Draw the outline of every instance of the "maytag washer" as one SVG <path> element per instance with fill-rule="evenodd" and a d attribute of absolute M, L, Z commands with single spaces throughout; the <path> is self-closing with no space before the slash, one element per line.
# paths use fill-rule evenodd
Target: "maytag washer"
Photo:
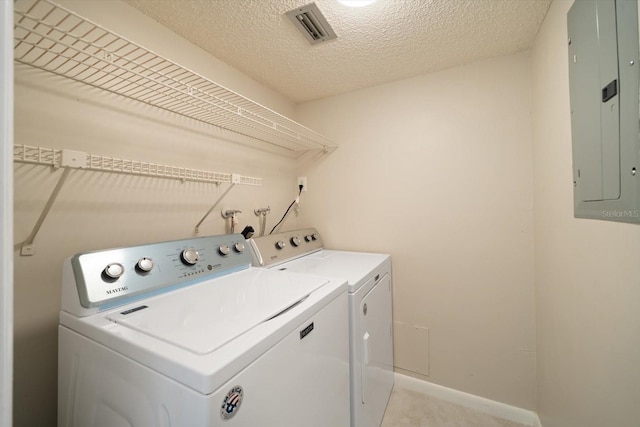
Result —
<path fill-rule="evenodd" d="M 65 261 L 63 272 L 63 292 L 59 331 L 58 427 L 72 427 L 212 427 L 216 426 L 255 427 L 342 427 L 350 424 L 347 284 L 343 281 L 251 267 L 251 255 L 241 234 L 174 241 L 79 254 Z"/>
<path fill-rule="evenodd" d="M 379 427 L 394 384 L 393 369 L 392 299 L 391 260 L 388 254 L 364 253 L 330 250 L 324 249 L 321 237 L 314 228 L 308 228 L 264 236 L 249 240 L 254 256 L 254 265 L 280 270 L 329 277 L 347 278 L 349 290 L 350 359 L 351 427 Z"/>

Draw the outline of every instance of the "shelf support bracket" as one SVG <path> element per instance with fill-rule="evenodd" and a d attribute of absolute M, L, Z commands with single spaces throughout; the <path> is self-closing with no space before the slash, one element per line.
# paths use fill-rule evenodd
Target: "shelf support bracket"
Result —
<path fill-rule="evenodd" d="M 35 225 L 31 233 L 20 245 L 20 256 L 31 256 L 35 254 L 35 247 L 33 243 L 42 225 L 53 205 L 65 182 L 71 170 L 72 169 L 64 168 L 63 172 L 44 207 L 42 212 Z"/>
<path fill-rule="evenodd" d="M 199 227 L 216 207 L 236 184 L 236 183 L 232 182 L 229 187 L 225 191 L 215 202 L 207 212 L 197 224 L 196 223 L 195 229 L 195 233 L 198 234 L 199 232 Z"/>

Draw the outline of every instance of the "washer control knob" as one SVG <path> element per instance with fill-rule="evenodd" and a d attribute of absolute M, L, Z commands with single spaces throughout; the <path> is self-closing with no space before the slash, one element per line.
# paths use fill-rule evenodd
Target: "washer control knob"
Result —
<path fill-rule="evenodd" d="M 117 279 L 123 275 L 124 271 L 124 267 L 122 264 L 118 263 L 110 263 L 104 268 L 103 272 L 106 277 L 110 279 Z"/>
<path fill-rule="evenodd" d="M 220 245 L 218 249 L 219 253 L 224 256 L 228 255 L 230 252 L 230 248 L 228 245 L 222 244 L 224 245 Z"/>
<path fill-rule="evenodd" d="M 183 250 L 181 254 L 181 260 L 184 264 L 189 265 L 195 265 L 199 260 L 199 254 L 195 248 L 188 248 L 184 250 Z"/>
<path fill-rule="evenodd" d="M 139 259 L 136 265 L 136 269 L 141 272 L 146 273 L 152 270 L 154 266 L 153 260 L 150 258 L 144 257 L 140 259 Z"/>
<path fill-rule="evenodd" d="M 305 241 L 307 242 L 311 242 L 313 239 L 312 235 L 308 234 L 310 235 L 306 235 L 305 237 Z"/>
<path fill-rule="evenodd" d="M 292 245 L 295 247 L 299 246 L 300 242 L 300 240 L 298 236 L 295 236 L 290 239 Z"/>
<path fill-rule="evenodd" d="M 313 233 L 311 236 L 313 241 L 315 241 L 319 239 L 319 237 L 317 233 Z"/>
<path fill-rule="evenodd" d="M 245 245 L 241 242 L 236 242 L 234 245 L 234 249 L 235 251 L 240 253 L 244 251 L 245 247 Z"/>
<path fill-rule="evenodd" d="M 280 250 L 284 248 L 286 245 L 284 241 L 277 241 L 275 245 L 276 249 Z"/>

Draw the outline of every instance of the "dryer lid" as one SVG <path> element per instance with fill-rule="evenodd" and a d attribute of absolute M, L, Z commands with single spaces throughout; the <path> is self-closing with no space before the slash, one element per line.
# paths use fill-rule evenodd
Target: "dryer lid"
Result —
<path fill-rule="evenodd" d="M 288 271 L 297 272 L 305 274 L 345 278 L 348 282 L 351 293 L 358 289 L 372 276 L 372 272 L 390 259 L 389 254 L 352 252 L 322 249 L 321 250 L 279 265 L 279 268 L 283 268 Z"/>
<path fill-rule="evenodd" d="M 327 283 L 329 279 L 318 277 L 312 277 L 273 270 L 249 268 L 250 269 L 208 281 L 153 298 L 108 314 L 106 318 L 123 326 L 179 347 L 198 355 L 204 355 L 212 352 L 261 323 L 270 320 L 303 300 L 315 290 Z"/>

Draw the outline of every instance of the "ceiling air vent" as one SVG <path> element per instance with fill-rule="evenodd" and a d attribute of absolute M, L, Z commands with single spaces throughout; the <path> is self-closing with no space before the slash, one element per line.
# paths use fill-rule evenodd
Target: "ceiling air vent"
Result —
<path fill-rule="evenodd" d="M 312 45 L 337 38 L 337 36 L 324 17 L 315 3 L 310 4 L 297 8 L 286 13 L 286 14 Z"/>

